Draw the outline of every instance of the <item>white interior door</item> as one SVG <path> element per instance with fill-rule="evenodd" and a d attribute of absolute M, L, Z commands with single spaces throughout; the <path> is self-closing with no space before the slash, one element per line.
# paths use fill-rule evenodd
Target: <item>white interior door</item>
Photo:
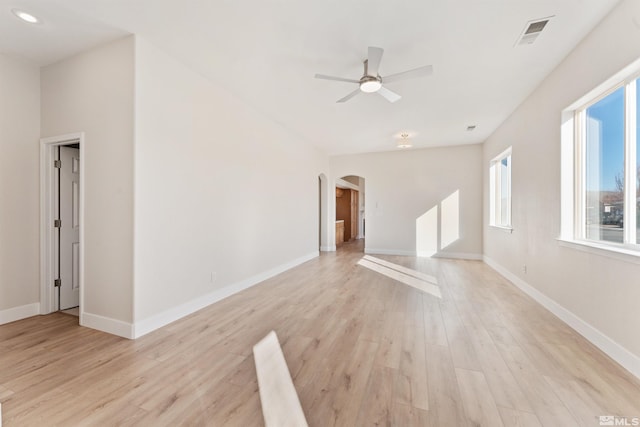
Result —
<path fill-rule="evenodd" d="M 79 232 L 80 226 L 79 222 L 80 206 L 80 150 L 62 145 L 60 149 L 60 217 L 61 221 L 60 236 L 60 306 L 61 310 L 79 306 L 79 267 L 80 263 Z"/>

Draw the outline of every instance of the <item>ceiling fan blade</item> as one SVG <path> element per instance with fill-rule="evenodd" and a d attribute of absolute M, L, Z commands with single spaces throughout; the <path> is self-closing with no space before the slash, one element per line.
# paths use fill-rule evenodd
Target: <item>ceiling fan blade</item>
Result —
<path fill-rule="evenodd" d="M 349 100 L 354 97 L 360 93 L 362 93 L 361 92 L 359 88 L 354 91 L 350 93 L 344 97 L 335 102 L 339 103 L 343 103 Z"/>
<path fill-rule="evenodd" d="M 378 47 L 371 47 L 371 45 L 368 49 L 368 55 L 367 74 L 374 77 L 378 77 L 379 68 L 382 58 L 384 50 Z"/>
<path fill-rule="evenodd" d="M 384 87 L 380 87 L 380 89 L 376 92 L 379 94 L 389 101 L 389 102 L 393 103 L 401 99 L 401 96 L 389 90 Z"/>
<path fill-rule="evenodd" d="M 431 75 L 433 72 L 433 66 L 429 65 L 403 72 L 390 75 L 383 78 L 383 83 L 388 83 L 403 80 L 416 78 Z"/>
<path fill-rule="evenodd" d="M 359 80 L 343 78 L 339 77 L 325 75 L 319 74 L 315 74 L 314 78 L 336 81 L 340 81 L 352 83 L 359 83 Z"/>

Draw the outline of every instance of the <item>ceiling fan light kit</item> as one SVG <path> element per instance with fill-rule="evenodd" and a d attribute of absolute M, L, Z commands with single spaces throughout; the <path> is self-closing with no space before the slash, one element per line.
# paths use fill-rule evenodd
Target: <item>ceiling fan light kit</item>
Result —
<path fill-rule="evenodd" d="M 360 91 L 367 93 L 373 93 L 378 91 L 382 86 L 380 79 L 370 76 L 364 76 L 360 82 Z"/>
<path fill-rule="evenodd" d="M 412 143 L 409 140 L 409 134 L 407 133 L 403 133 L 399 136 L 402 138 L 397 141 L 397 148 L 408 148 L 412 147 Z"/>
<path fill-rule="evenodd" d="M 362 92 L 367 93 L 377 93 L 383 97 L 388 101 L 393 103 L 401 99 L 400 95 L 383 86 L 383 83 L 387 83 L 421 77 L 432 74 L 434 68 L 430 65 L 421 67 L 407 71 L 390 75 L 385 77 L 381 77 L 378 72 L 384 50 L 378 47 L 368 47 L 368 57 L 364 62 L 364 75 L 359 79 L 351 79 L 326 75 L 316 74 L 314 78 L 352 83 L 358 83 L 359 89 L 352 92 L 337 101 L 337 103 L 342 103 L 347 101 Z"/>

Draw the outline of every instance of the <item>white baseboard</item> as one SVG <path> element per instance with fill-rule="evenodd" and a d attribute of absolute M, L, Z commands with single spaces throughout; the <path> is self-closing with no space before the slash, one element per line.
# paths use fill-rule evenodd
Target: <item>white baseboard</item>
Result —
<path fill-rule="evenodd" d="M 365 247 L 364 252 L 367 254 L 391 255 L 404 256 L 416 256 L 416 251 L 410 251 L 394 249 L 387 249 L 369 248 Z"/>
<path fill-rule="evenodd" d="M 20 306 L 2 310 L 0 310 L 0 325 L 20 320 L 40 314 L 40 303 L 33 303 Z"/>
<path fill-rule="evenodd" d="M 559 318 L 610 357 L 635 376 L 640 379 L 640 358 L 585 321 L 574 314 L 502 266 L 487 256 L 483 257 L 484 262 L 514 284 L 516 286 Z"/>
<path fill-rule="evenodd" d="M 432 256 L 435 258 L 447 258 L 451 259 L 472 260 L 483 260 L 483 256 L 480 254 L 469 253 L 447 252 L 440 252 Z"/>
<path fill-rule="evenodd" d="M 320 247 L 320 251 L 325 252 L 332 252 L 336 251 L 336 246 L 334 245 L 332 246 L 322 246 Z"/>
<path fill-rule="evenodd" d="M 86 312 L 80 312 L 80 325 L 129 339 L 134 339 L 134 326 L 130 323 Z"/>
<path fill-rule="evenodd" d="M 319 256 L 319 252 L 316 251 L 253 276 L 200 297 L 136 322 L 135 321 L 133 338 L 138 338 L 157 329 L 195 312 L 203 308 L 257 284 L 314 258 Z"/>

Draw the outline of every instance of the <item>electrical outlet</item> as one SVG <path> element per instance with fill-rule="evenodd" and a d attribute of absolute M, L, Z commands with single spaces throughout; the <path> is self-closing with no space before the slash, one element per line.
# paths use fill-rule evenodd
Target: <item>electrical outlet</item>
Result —
<path fill-rule="evenodd" d="M 526 275 L 527 271 L 527 265 L 525 265 L 527 264 L 523 265 L 523 273 L 525 273 Z"/>
<path fill-rule="evenodd" d="M 211 276 L 210 281 L 211 283 L 215 283 L 217 279 L 217 272 L 211 272 Z"/>

